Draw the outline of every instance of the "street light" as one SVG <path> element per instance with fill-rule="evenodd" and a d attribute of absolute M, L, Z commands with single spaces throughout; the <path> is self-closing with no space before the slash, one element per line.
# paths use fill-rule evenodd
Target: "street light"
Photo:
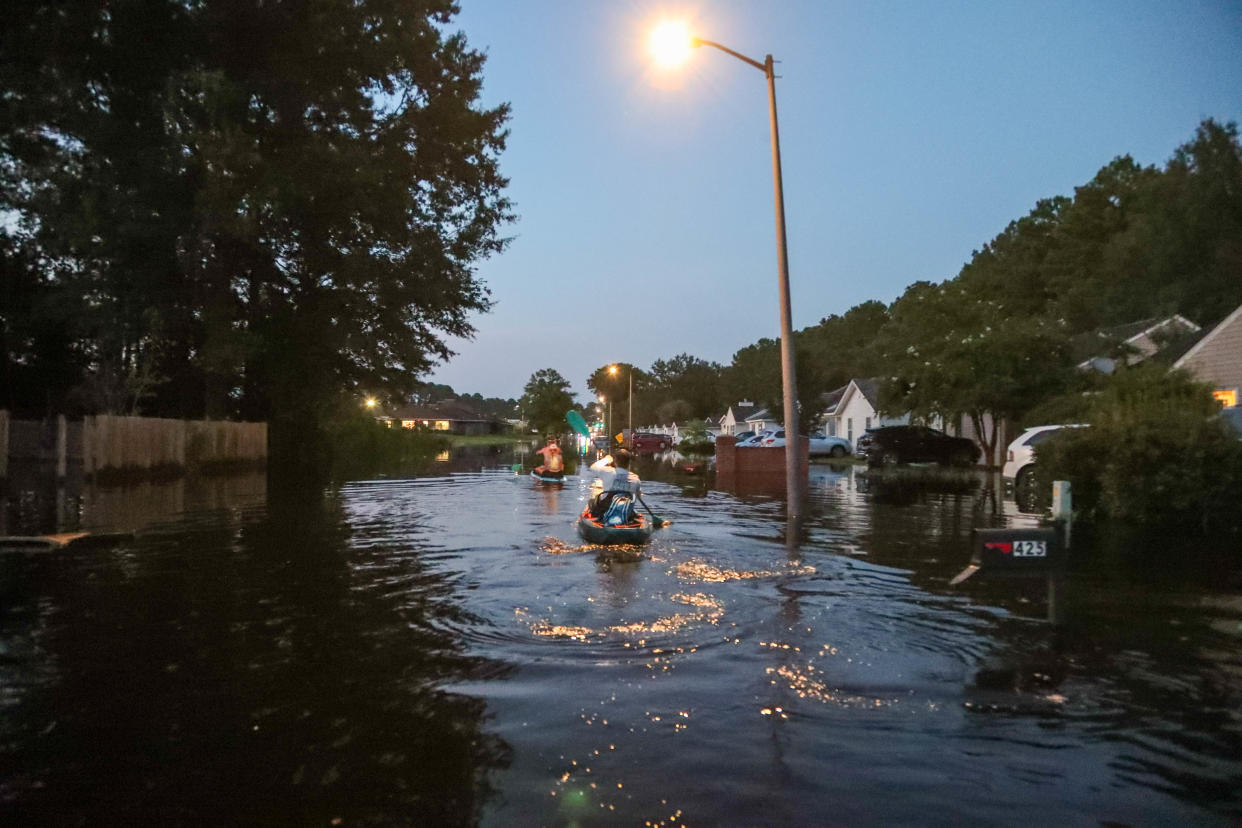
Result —
<path fill-rule="evenodd" d="M 633 441 L 632 416 L 632 390 L 633 368 L 631 364 L 628 371 L 628 398 L 627 429 L 629 430 L 631 445 Z M 616 363 L 609 367 L 609 373 L 615 376 L 619 367 Z"/>
<path fill-rule="evenodd" d="M 610 442 L 612 438 L 611 425 L 611 414 L 612 404 L 611 400 L 608 400 L 608 415 L 606 421 L 606 428 Z M 599 400 L 601 404 L 605 402 L 606 398 L 604 395 L 600 395 Z"/>
<path fill-rule="evenodd" d="M 767 82 L 768 90 L 778 263 L 781 339 L 781 361 L 786 443 L 786 469 L 787 513 L 790 518 L 797 517 L 802 504 L 802 479 L 799 473 L 797 444 L 798 420 L 796 401 L 795 359 L 792 326 L 782 175 L 775 89 L 774 59 L 769 53 L 762 63 L 715 42 L 689 35 L 682 23 L 663 23 L 653 32 L 650 44 L 657 61 L 666 65 L 673 65 L 687 59 L 692 48 L 710 46 L 726 53 L 764 72 Z"/>

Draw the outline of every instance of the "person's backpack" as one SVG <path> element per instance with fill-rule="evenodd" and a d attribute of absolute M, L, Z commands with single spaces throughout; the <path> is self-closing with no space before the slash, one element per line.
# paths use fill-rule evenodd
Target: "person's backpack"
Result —
<path fill-rule="evenodd" d="M 628 494 L 620 493 L 614 493 L 609 504 L 600 521 L 605 525 L 622 525 L 634 523 L 634 506 L 631 498 Z"/>

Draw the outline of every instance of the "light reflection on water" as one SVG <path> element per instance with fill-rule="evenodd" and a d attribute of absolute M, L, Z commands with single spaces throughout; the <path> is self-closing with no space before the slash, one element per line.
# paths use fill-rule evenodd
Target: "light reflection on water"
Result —
<path fill-rule="evenodd" d="M 765 491 L 716 492 L 701 478 L 640 466 L 649 503 L 672 523 L 636 556 L 582 544 L 573 525 L 589 494 L 589 479 L 576 475 L 562 488 L 536 488 L 502 459 L 428 477 L 353 483 L 342 488 L 327 514 L 311 519 L 254 511 L 192 515 L 127 548 L 48 561 L 5 560 L 8 603 L 0 626 L 3 733 L 0 803 L 38 804 L 82 768 L 44 742 L 90 743 L 88 722 L 132 691 L 150 699 L 144 717 L 124 717 L 118 743 L 125 774 L 96 772 L 133 803 L 134 817 L 168 816 L 138 794 L 154 788 L 189 821 L 211 821 L 205 802 L 228 791 L 233 803 L 225 815 L 252 822 L 285 808 L 305 820 L 511 824 L 705 824 L 1115 822 L 1143 823 L 1227 822 L 1240 816 L 1242 609 L 1235 598 L 1120 584 L 1087 572 L 1077 581 L 1070 627 L 1057 635 L 1044 623 L 1041 583 L 947 582 L 968 559 L 971 527 L 1029 523 L 978 474 L 868 476 L 850 467 L 813 466 L 806 521 L 788 538 L 782 500 Z M 237 719 L 274 735 L 254 749 L 232 737 L 197 761 L 201 796 L 188 793 L 173 771 L 141 770 L 145 755 L 178 756 L 176 745 L 212 746 L 212 732 L 237 732 Z M 240 788 L 223 755 L 242 768 L 281 770 Z M 456 757 L 452 782 L 429 771 L 447 752 Z M 110 812 L 79 804 L 69 813 L 98 818 Z M 122 663 L 147 680 L 118 678 Z"/>

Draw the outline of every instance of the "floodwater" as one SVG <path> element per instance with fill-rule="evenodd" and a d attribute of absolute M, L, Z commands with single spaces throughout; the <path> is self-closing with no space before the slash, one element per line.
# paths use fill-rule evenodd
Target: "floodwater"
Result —
<path fill-rule="evenodd" d="M 1242 817 L 1242 603 L 1238 590 L 1082 565 L 1070 578 L 1066 626 L 1054 630 L 1045 620 L 1045 584 L 1037 581 L 948 581 L 968 562 L 973 527 L 1034 525 L 979 474 L 899 471 L 872 475 L 857 467 L 813 464 L 805 524 L 789 535 L 782 500 L 760 480 L 729 483 L 650 462 L 639 467 L 649 505 L 672 523 L 639 552 L 582 546 L 573 524 L 589 493 L 587 476 L 572 475 L 563 488 L 538 487 L 510 467 L 522 457 L 486 451 L 447 458 L 409 478 L 349 482 L 321 502 L 266 502 L 254 480 L 168 500 L 175 507 L 133 534 L 98 545 L 0 557 L 0 812 L 8 824 L 804 825 L 809 824 L 1236 824 Z M 77 500 L 77 517 L 94 529 L 134 531 L 119 491 L 110 508 Z"/>

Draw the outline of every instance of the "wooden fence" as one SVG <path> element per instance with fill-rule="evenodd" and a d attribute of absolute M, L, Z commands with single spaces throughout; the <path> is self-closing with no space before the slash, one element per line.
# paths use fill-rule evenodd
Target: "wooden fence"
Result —
<path fill-rule="evenodd" d="M 85 418 L 81 424 L 67 424 L 62 416 L 53 423 L 10 421 L 8 412 L 0 411 L 0 477 L 6 476 L 9 458 L 56 462 L 56 477 L 64 477 L 68 462 L 80 462 L 85 475 L 92 477 L 102 472 L 125 471 L 183 470 L 234 464 L 260 464 L 267 459 L 267 424 L 217 421 L 195 421 L 102 415 Z"/>

